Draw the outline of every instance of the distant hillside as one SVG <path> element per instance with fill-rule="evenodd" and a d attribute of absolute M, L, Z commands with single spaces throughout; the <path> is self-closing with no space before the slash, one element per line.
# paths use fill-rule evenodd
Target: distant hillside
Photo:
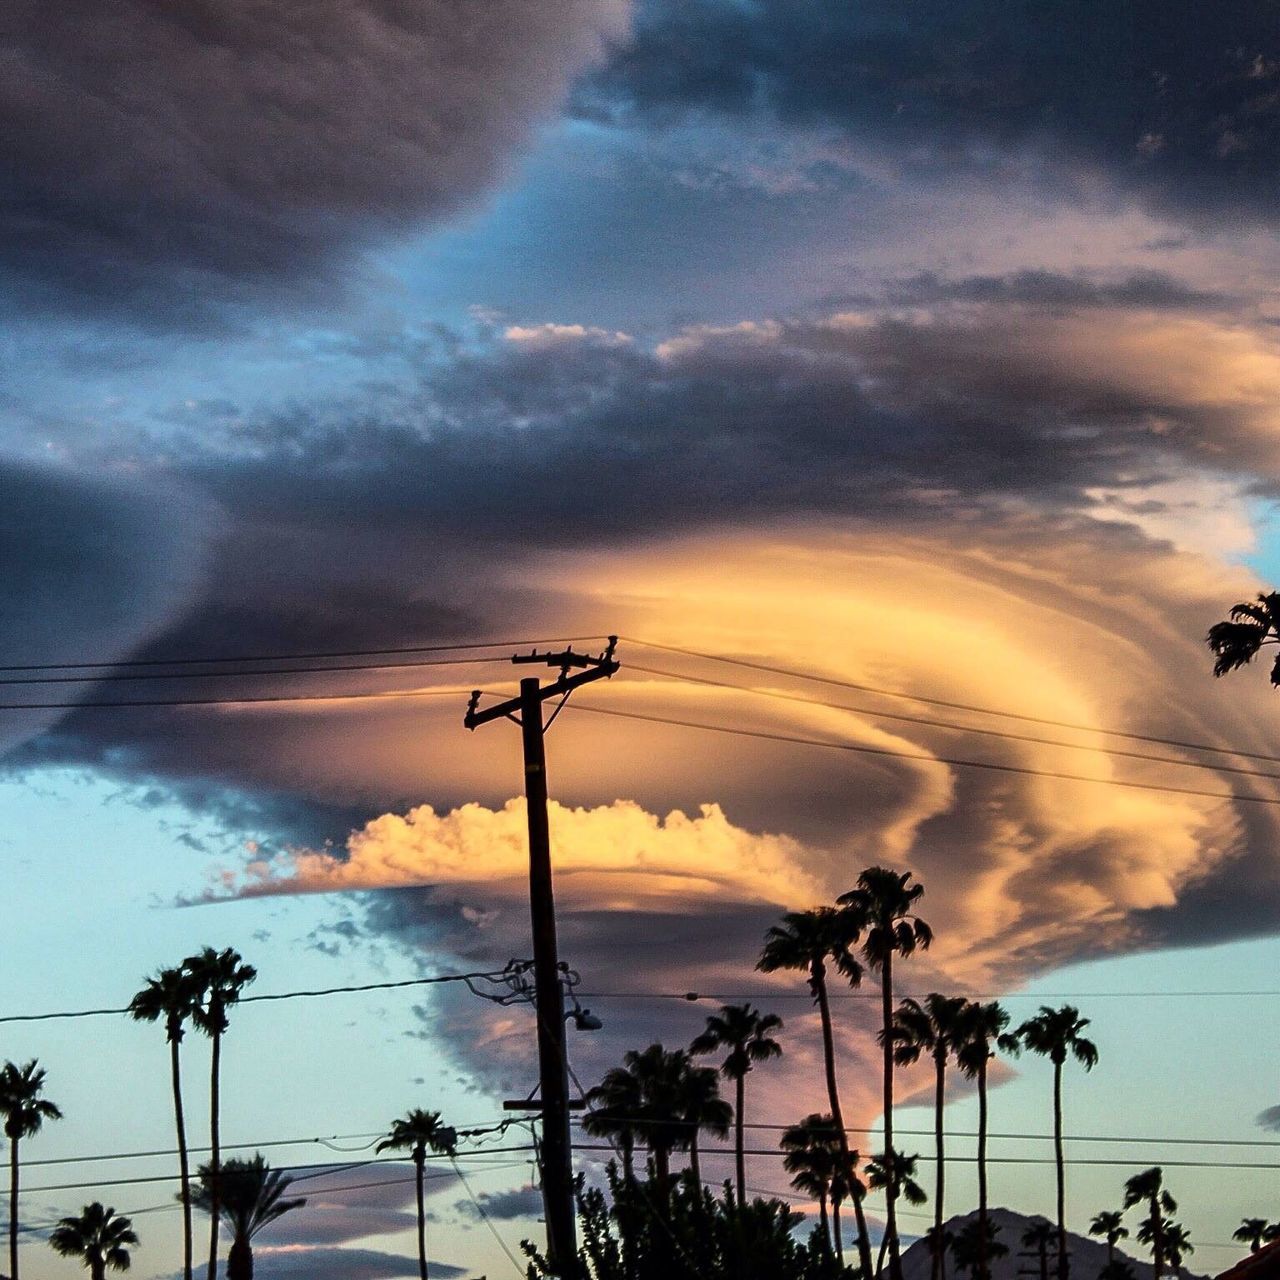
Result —
<path fill-rule="evenodd" d="M 1035 1218 L 1003 1208 L 991 1208 L 988 1214 L 990 1220 L 999 1230 L 998 1240 L 1009 1248 L 1009 1255 L 991 1263 L 992 1280 L 1039 1280 L 1038 1257 L 1020 1257 L 1022 1235 Z M 1106 1242 L 1068 1232 L 1068 1248 L 1070 1252 L 1070 1280 L 1095 1280 L 1107 1261 Z M 930 1280 L 931 1260 L 927 1245 L 921 1240 L 912 1244 L 903 1254 L 904 1280 Z M 1116 1252 L 1132 1264 L 1137 1280 L 1153 1280 L 1154 1270 L 1151 1263 L 1135 1257 L 1118 1246 Z M 947 1221 L 946 1229 L 956 1233 L 971 1218 L 976 1217 L 976 1213 L 953 1217 Z M 1202 1276 L 1185 1268 L 1176 1273 L 1184 1280 L 1203 1280 Z M 1055 1256 L 1051 1255 L 1050 1280 L 1054 1280 Z M 953 1269 L 948 1264 L 948 1280 L 953 1280 Z M 1166 1270 L 1165 1276 L 1170 1277 L 1172 1273 Z"/>

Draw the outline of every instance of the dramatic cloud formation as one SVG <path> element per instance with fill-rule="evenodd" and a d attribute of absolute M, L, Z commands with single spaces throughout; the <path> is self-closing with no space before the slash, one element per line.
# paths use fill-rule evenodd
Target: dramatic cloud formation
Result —
<path fill-rule="evenodd" d="M 291 1280 L 295 1277 L 308 1280 L 395 1280 L 419 1275 L 417 1259 L 406 1256 L 399 1256 L 377 1250 L 316 1247 L 307 1244 L 280 1247 L 265 1246 L 255 1249 L 255 1274 L 266 1280 Z M 447 1280 L 469 1274 L 470 1269 L 432 1260 L 431 1271 Z"/>
<path fill-rule="evenodd" d="M 1184 215 L 1273 220 L 1278 210 L 1272 177 L 1280 150 L 1280 44 L 1269 12 L 1244 0 L 1206 6 L 1184 0 L 1047 8 L 1030 0 L 918 0 L 906 7 L 878 1 L 835 10 L 817 0 L 767 0 L 747 6 L 712 0 L 648 0 L 638 15 L 636 37 L 580 96 L 580 109 L 590 117 L 668 122 L 703 113 L 736 118 L 766 116 L 786 127 L 831 128 L 849 140 L 869 170 L 890 166 L 935 178 L 960 168 L 986 176 L 1020 170 L 1047 173 L 1082 197 L 1096 198 L 1097 179 Z"/>
<path fill-rule="evenodd" d="M 132 0 L 105 9 L 90 3 L 63 4 L 53 13 L 30 0 L 17 0 L 0 15 L 0 110 L 9 124 L 1 144 L 8 180 L 0 200 L 4 270 L 23 285 L 99 306 L 135 303 L 178 323 L 200 315 L 206 291 L 224 289 L 227 280 L 268 280 L 311 269 L 335 251 L 455 210 L 493 180 L 505 159 L 558 103 L 571 77 L 626 26 L 626 0 L 469 3 L 464 0 L 325 0 L 300 7 L 242 1 L 219 7 L 188 0 L 163 6 Z"/>

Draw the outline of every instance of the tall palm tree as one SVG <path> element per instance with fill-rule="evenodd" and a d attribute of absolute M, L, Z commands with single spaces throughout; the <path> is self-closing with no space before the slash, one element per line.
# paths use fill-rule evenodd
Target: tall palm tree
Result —
<path fill-rule="evenodd" d="M 132 999 L 128 1007 L 130 1017 L 136 1021 L 155 1022 L 163 1020 L 170 1052 L 171 1085 L 177 1134 L 183 1226 L 183 1280 L 192 1280 L 193 1258 L 193 1242 L 189 1161 L 181 1080 L 180 1047 L 185 1034 L 185 1023 L 192 1018 L 198 1005 L 198 991 L 189 974 L 182 968 L 161 969 L 155 977 L 147 979 L 144 986 Z"/>
<path fill-rule="evenodd" d="M 61 1256 L 80 1259 L 90 1272 L 91 1280 L 105 1280 L 107 1270 L 126 1271 L 132 1265 L 128 1247 L 140 1243 L 128 1217 L 116 1215 L 113 1208 L 105 1208 L 99 1201 L 85 1206 L 79 1216 L 62 1218 L 50 1235 L 49 1244 Z"/>
<path fill-rule="evenodd" d="M 900 1004 L 892 1028 L 894 1058 L 897 1065 L 908 1065 L 917 1061 L 922 1054 L 927 1053 L 933 1058 L 935 1072 L 935 1231 L 933 1239 L 939 1242 L 943 1237 L 945 1166 L 943 1115 L 947 1064 L 964 1037 L 966 1000 L 962 997 L 947 997 L 935 992 L 928 995 L 923 1004 L 909 997 Z M 931 1259 L 932 1280 L 945 1280 L 945 1265 L 942 1253 L 934 1250 Z"/>
<path fill-rule="evenodd" d="M 956 1234 L 952 1250 L 955 1265 L 958 1270 L 968 1271 L 973 1280 L 981 1280 L 990 1274 L 990 1262 L 1008 1255 L 1008 1246 L 999 1240 L 1000 1228 L 987 1218 L 973 1217 L 968 1219 Z"/>
<path fill-rule="evenodd" d="M 725 1077 L 734 1081 L 736 1090 L 735 1117 L 736 1179 L 739 1204 L 745 1203 L 745 1158 L 744 1117 L 745 1078 L 757 1063 L 781 1056 L 782 1048 L 770 1033 L 782 1028 L 783 1022 L 777 1015 L 756 1010 L 749 1004 L 723 1006 L 719 1013 L 707 1017 L 705 1030 L 692 1041 L 690 1051 L 696 1054 L 711 1053 L 723 1048 L 728 1051 L 720 1069 Z"/>
<path fill-rule="evenodd" d="M 784 1130 L 780 1140 L 784 1170 L 791 1175 L 791 1184 L 795 1189 L 816 1199 L 819 1204 L 820 1223 L 827 1248 L 831 1249 L 831 1232 L 827 1203 L 834 1200 L 834 1184 L 840 1173 L 842 1162 L 840 1148 L 831 1116 L 814 1113 Z"/>
<path fill-rule="evenodd" d="M 762 973 L 788 970 L 804 972 L 820 1016 L 828 1104 L 839 1141 L 843 1166 L 843 1183 L 852 1189 L 861 1185 L 856 1173 L 857 1153 L 850 1149 L 837 1083 L 833 1031 L 827 980 L 828 963 L 854 988 L 860 985 L 864 969 L 852 952 L 858 936 L 857 921 L 851 912 L 825 906 L 806 911 L 786 913 L 781 924 L 769 928 L 757 967 Z M 858 1247 L 862 1267 L 869 1280 L 871 1268 L 871 1248 L 860 1194 L 853 1195 L 858 1231 Z"/>
<path fill-rule="evenodd" d="M 1210 627 L 1206 641 L 1215 656 L 1214 676 L 1222 676 L 1251 662 L 1264 646 L 1280 643 L 1280 592 L 1258 594 L 1256 602 L 1243 602 L 1231 607 L 1228 620 L 1219 622 Z M 1280 654 L 1269 673 L 1272 685 L 1280 685 Z"/>
<path fill-rule="evenodd" d="M 987 1086 L 989 1063 L 994 1056 L 996 1047 L 1007 1048 L 1016 1043 L 1004 1031 L 1010 1020 L 1008 1012 L 997 1002 L 983 1002 L 970 1001 L 962 1012 L 956 1051 L 957 1064 L 966 1077 L 976 1081 L 979 1107 L 977 1166 L 979 1200 L 977 1220 L 970 1242 L 980 1255 L 993 1235 L 989 1228 L 987 1169 L 988 1094 Z M 985 1280 L 989 1273 L 989 1258 L 979 1255 L 976 1263 L 978 1280 Z"/>
<path fill-rule="evenodd" d="M 1165 1213 L 1171 1214 L 1177 1211 L 1177 1203 L 1164 1186 L 1162 1169 L 1157 1165 L 1131 1177 L 1125 1183 L 1123 1202 L 1125 1210 L 1141 1203 L 1147 1207 L 1147 1216 L 1139 1230 L 1138 1239 L 1152 1246 L 1154 1280 L 1160 1280 L 1166 1258 L 1164 1239 Z"/>
<path fill-rule="evenodd" d="M 622 1156 L 625 1180 L 629 1186 L 634 1183 L 634 1149 L 643 1106 L 642 1083 L 628 1066 L 619 1066 L 607 1071 L 600 1084 L 592 1087 L 586 1094 L 587 1109 L 583 1118 L 583 1127 L 588 1135 L 605 1139 L 615 1145 Z"/>
<path fill-rule="evenodd" d="M 1266 1238 L 1269 1224 L 1265 1218 L 1245 1218 L 1234 1232 L 1231 1239 L 1249 1244 L 1251 1254 L 1258 1252 Z"/>
<path fill-rule="evenodd" d="M 1049 1058 L 1054 1067 L 1053 1095 L 1059 1280 L 1067 1280 L 1068 1270 L 1065 1219 L 1065 1176 L 1061 1085 L 1063 1065 L 1070 1054 L 1089 1072 L 1099 1060 L 1096 1044 L 1079 1034 L 1089 1025 L 1089 1019 L 1082 1018 L 1074 1006 L 1064 1005 L 1057 1009 L 1042 1005 L 1037 1015 L 1021 1023 L 1014 1034 L 1016 1041 L 1030 1051 Z"/>
<path fill-rule="evenodd" d="M 868 966 L 880 974 L 882 1001 L 884 1143 L 888 1159 L 894 1158 L 893 1117 L 893 1045 L 891 1032 L 893 1011 L 892 978 L 894 955 L 908 956 L 918 949 L 927 949 L 933 939 L 930 927 L 915 914 L 914 907 L 925 891 L 921 884 L 910 884 L 911 874 L 873 866 L 862 872 L 855 887 L 836 901 L 849 909 L 859 929 L 862 957 Z M 898 1179 L 891 1178 L 887 1190 L 886 1234 L 888 1241 L 891 1280 L 902 1280 L 896 1213 Z"/>
<path fill-rule="evenodd" d="M 426 1228 L 424 1178 L 425 1161 L 428 1150 L 436 1154 L 453 1157 L 456 1147 L 456 1130 L 443 1124 L 440 1113 L 415 1108 L 393 1122 L 388 1136 L 377 1144 L 376 1150 L 378 1154 L 388 1151 L 410 1151 L 416 1174 L 417 1228 L 418 1235 L 419 1267 L 421 1280 L 429 1280 L 426 1244 Z"/>
<path fill-rule="evenodd" d="M 265 1226 L 306 1203 L 304 1198 L 285 1200 L 284 1194 L 293 1179 L 269 1167 L 259 1152 L 249 1160 L 233 1158 L 224 1163 L 218 1173 L 218 1202 L 221 1221 L 230 1231 L 233 1240 L 227 1258 L 226 1280 L 253 1280 L 252 1238 Z M 202 1165 L 198 1171 L 199 1182 L 192 1197 L 196 1205 L 207 1213 L 212 1213 L 214 1175 L 211 1165 Z"/>
<path fill-rule="evenodd" d="M 238 1001 L 243 988 L 255 980 L 257 973 L 234 949 L 228 948 L 218 951 L 209 946 L 184 961 L 183 968 L 198 991 L 198 1001 L 192 1016 L 195 1026 L 211 1039 L 210 1130 L 212 1190 L 208 1280 L 215 1280 L 217 1267 L 219 1204 L 220 1133 L 220 1067 L 222 1038 L 229 1026 L 228 1009 Z"/>
<path fill-rule="evenodd" d="M 1036 1217 L 1022 1234 L 1021 1242 L 1024 1247 L 1036 1250 L 1038 1258 L 1040 1280 L 1048 1280 L 1048 1249 L 1055 1239 L 1055 1230 L 1047 1219 Z"/>
<path fill-rule="evenodd" d="M 3 1128 L 10 1145 L 10 1209 L 9 1234 L 10 1280 L 19 1280 L 18 1250 L 19 1220 L 19 1147 L 21 1140 L 35 1135 L 41 1130 L 44 1120 L 59 1120 L 63 1115 L 57 1106 L 42 1096 L 46 1073 L 34 1059 L 20 1067 L 12 1062 L 6 1062 L 0 1070 L 0 1115 L 4 1119 Z"/>
<path fill-rule="evenodd" d="M 1089 1234 L 1105 1238 L 1108 1250 L 1107 1264 L 1109 1268 L 1115 1261 L 1115 1247 L 1119 1240 L 1128 1237 L 1129 1231 L 1123 1224 L 1121 1211 L 1107 1210 L 1096 1213 L 1089 1227 Z"/>
<path fill-rule="evenodd" d="M 733 1116 L 732 1106 L 720 1095 L 718 1074 L 714 1068 L 698 1066 L 687 1056 L 684 1070 L 679 1081 L 677 1111 L 685 1127 L 692 1176 L 698 1186 L 702 1185 L 699 1140 L 700 1134 L 705 1131 L 719 1138 L 727 1137 Z"/>
<path fill-rule="evenodd" d="M 891 1152 L 886 1151 L 878 1154 L 868 1161 L 866 1168 L 869 1187 L 873 1190 L 884 1190 L 887 1203 L 900 1197 L 913 1206 L 920 1206 L 927 1202 L 927 1195 L 916 1179 L 918 1157 L 914 1155 L 908 1156 L 899 1151 Z M 881 1243 L 877 1272 L 882 1268 L 886 1249 L 891 1247 L 891 1238 L 887 1230 Z"/>
<path fill-rule="evenodd" d="M 639 1102 L 631 1118 L 653 1161 L 654 1173 L 663 1206 L 669 1203 L 671 1153 L 690 1144 L 690 1130 L 683 1117 L 683 1092 L 691 1061 L 689 1053 L 683 1049 L 667 1050 L 661 1043 L 655 1042 L 642 1051 L 631 1050 L 625 1053 L 622 1070 L 634 1078 L 634 1096 Z"/>

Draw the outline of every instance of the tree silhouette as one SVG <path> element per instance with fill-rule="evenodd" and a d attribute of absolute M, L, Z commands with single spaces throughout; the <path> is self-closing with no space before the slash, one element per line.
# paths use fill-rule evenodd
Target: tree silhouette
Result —
<path fill-rule="evenodd" d="M 181 968 L 169 968 L 146 980 L 144 987 L 133 997 L 128 1007 L 129 1016 L 136 1021 L 155 1022 L 163 1020 L 170 1052 L 170 1069 L 180 1171 L 180 1198 L 183 1221 L 183 1280 L 192 1280 L 193 1258 L 193 1242 L 189 1161 L 181 1081 L 180 1048 L 185 1033 L 184 1025 L 194 1015 L 198 1002 L 198 991 L 189 974 Z"/>
<path fill-rule="evenodd" d="M 967 1220 L 955 1236 L 952 1248 L 953 1259 L 958 1270 L 968 1271 L 973 1280 L 980 1280 L 989 1273 L 990 1262 L 1008 1255 L 1008 1247 L 999 1240 L 1000 1228 L 986 1218 L 974 1217 Z"/>
<path fill-rule="evenodd" d="M 63 1115 L 57 1106 L 42 1096 L 46 1073 L 34 1059 L 20 1067 L 11 1061 L 0 1068 L 0 1115 L 4 1119 L 3 1128 L 10 1145 L 10 1210 L 9 1233 L 10 1280 L 19 1280 L 18 1244 L 19 1224 L 20 1141 L 39 1133 L 45 1120 L 59 1120 Z"/>
<path fill-rule="evenodd" d="M 253 1280 L 252 1240 L 262 1228 L 307 1202 L 302 1198 L 286 1200 L 284 1194 L 293 1179 L 269 1167 L 259 1152 L 248 1160 L 233 1158 L 224 1163 L 219 1172 L 219 1212 L 221 1221 L 230 1231 L 233 1240 L 227 1257 L 226 1280 Z M 197 1173 L 199 1181 L 193 1195 L 195 1205 L 210 1214 L 213 1206 L 213 1169 L 208 1165 L 202 1165 Z"/>
<path fill-rule="evenodd" d="M 222 1038 L 229 1026 L 227 1010 L 238 1001 L 243 988 L 255 980 L 257 973 L 234 949 L 227 948 L 220 951 L 207 947 L 184 961 L 183 967 L 197 990 L 197 1003 L 192 1015 L 193 1023 L 212 1041 L 210 1088 L 211 1159 L 208 1166 L 212 1177 L 211 1225 L 209 1251 L 208 1280 L 215 1280 L 217 1267 L 220 1149 L 220 1067 Z"/>
<path fill-rule="evenodd" d="M 906 957 L 918 948 L 926 950 L 932 940 L 932 930 L 913 910 L 925 891 L 921 884 L 910 885 L 911 874 L 874 866 L 862 872 L 854 889 L 840 896 L 836 901 L 850 910 L 854 922 L 858 925 L 862 956 L 869 967 L 880 974 L 882 1001 L 884 1138 L 887 1157 L 893 1159 L 893 1023 L 892 968 L 894 955 Z M 898 1179 L 890 1178 L 887 1192 L 886 1233 L 888 1244 L 891 1280 L 902 1280 L 896 1209 Z"/>
<path fill-rule="evenodd" d="M 1022 1234 L 1021 1242 L 1024 1247 L 1036 1250 L 1038 1256 L 1040 1280 L 1048 1280 L 1048 1249 L 1055 1239 L 1055 1230 L 1047 1219 L 1036 1217 Z"/>
<path fill-rule="evenodd" d="M 1269 1222 L 1264 1218 L 1245 1218 L 1234 1232 L 1231 1239 L 1249 1244 L 1251 1254 L 1258 1252 L 1267 1238 Z"/>
<path fill-rule="evenodd" d="M 971 1002 L 962 1011 L 956 1053 L 957 1063 L 966 1077 L 976 1081 L 979 1106 L 977 1165 L 979 1199 L 978 1212 L 972 1242 L 980 1254 L 987 1240 L 995 1238 L 989 1229 L 987 1169 L 988 1095 L 987 1087 L 989 1063 L 995 1053 L 995 1046 L 1008 1049 L 1017 1047 L 1013 1038 L 1003 1033 L 1010 1020 L 1008 1012 L 997 1002 Z M 978 1280 L 985 1280 L 989 1274 L 988 1259 L 979 1255 L 975 1275 Z"/>
<path fill-rule="evenodd" d="M 454 1129 L 443 1124 L 440 1113 L 415 1108 L 393 1122 L 388 1136 L 377 1144 L 376 1151 L 379 1155 L 387 1151 L 409 1151 L 415 1167 L 419 1267 L 421 1280 L 429 1280 L 426 1244 L 426 1228 L 424 1174 L 425 1161 L 428 1150 L 436 1154 L 452 1157 L 456 1148 L 456 1133 Z"/>
<path fill-rule="evenodd" d="M 695 1054 L 711 1053 L 721 1049 L 728 1051 L 720 1069 L 722 1074 L 735 1082 L 735 1142 L 737 1188 L 739 1201 L 745 1203 L 745 1160 L 744 1119 L 745 1079 L 756 1063 L 782 1056 L 781 1046 L 769 1033 L 782 1028 L 784 1022 L 776 1015 L 763 1013 L 748 1004 L 723 1006 L 719 1013 L 707 1017 L 705 1030 L 693 1040 L 690 1049 Z"/>
<path fill-rule="evenodd" d="M 1055 1158 L 1057 1184 L 1058 1272 L 1060 1280 L 1067 1280 L 1068 1270 L 1065 1219 L 1065 1176 L 1061 1085 L 1063 1065 L 1070 1054 L 1089 1072 L 1098 1061 L 1097 1047 L 1079 1033 L 1090 1024 L 1073 1006 L 1065 1005 L 1057 1009 L 1042 1005 L 1038 1014 L 1022 1023 L 1014 1034 L 1018 1043 L 1033 1052 L 1049 1058 L 1054 1068 L 1053 1099 Z"/>
<path fill-rule="evenodd" d="M 1154 1280 L 1160 1280 L 1167 1255 L 1164 1240 L 1165 1213 L 1171 1214 L 1177 1211 L 1177 1203 L 1163 1186 L 1163 1170 L 1157 1165 L 1129 1178 L 1125 1184 L 1123 1205 L 1126 1209 L 1144 1203 L 1148 1211 L 1136 1238 L 1152 1247 Z"/>
<path fill-rule="evenodd" d="M 1195 1252 L 1185 1228 L 1172 1219 L 1157 1215 L 1156 1219 L 1146 1218 L 1139 1226 L 1136 1237 L 1139 1241 L 1154 1248 L 1156 1239 L 1160 1240 L 1160 1249 L 1164 1260 L 1168 1261 L 1174 1273 L 1181 1268 L 1184 1255 Z"/>
<path fill-rule="evenodd" d="M 1215 656 L 1214 675 L 1219 677 L 1250 663 L 1263 646 L 1280 643 L 1280 592 L 1258 594 L 1256 602 L 1243 602 L 1231 607 L 1228 620 L 1219 622 L 1210 627 L 1205 641 Z M 1269 672 L 1272 685 L 1280 685 L 1280 655 Z"/>
<path fill-rule="evenodd" d="M 785 1130 L 780 1140 L 784 1170 L 791 1175 L 791 1186 L 818 1201 L 822 1234 L 829 1250 L 831 1246 L 831 1232 L 827 1204 L 832 1200 L 834 1184 L 842 1163 L 840 1147 L 831 1116 L 813 1113 Z"/>
<path fill-rule="evenodd" d="M 1107 1210 L 1096 1214 L 1089 1225 L 1089 1234 L 1105 1238 L 1108 1250 L 1108 1267 L 1115 1262 L 1115 1246 L 1120 1239 L 1128 1237 L 1129 1231 L 1123 1224 L 1121 1211 Z"/>
<path fill-rule="evenodd" d="M 628 1183 L 634 1183 L 634 1152 L 638 1126 L 644 1104 L 641 1081 L 627 1065 L 609 1069 L 600 1083 L 589 1090 L 585 1098 L 588 1108 L 583 1117 L 583 1128 L 588 1135 L 605 1139 L 616 1145 L 622 1157 L 625 1177 Z"/>
<path fill-rule="evenodd" d="M 702 1185 L 699 1142 L 700 1134 L 705 1131 L 719 1138 L 727 1137 L 733 1116 L 733 1108 L 720 1094 L 718 1074 L 714 1068 L 695 1065 L 688 1056 L 678 1086 L 677 1111 L 686 1128 L 691 1173 L 698 1185 Z"/>
<path fill-rule="evenodd" d="M 127 1271 L 132 1261 L 127 1247 L 140 1243 L 129 1218 L 116 1215 L 113 1208 L 106 1208 L 98 1201 L 85 1206 L 79 1216 L 62 1218 L 50 1235 L 49 1244 L 61 1256 L 78 1259 L 90 1270 L 91 1280 L 105 1280 L 107 1270 Z"/>
<path fill-rule="evenodd" d="M 941 1240 L 944 1214 L 945 1166 L 943 1118 L 946 1066 L 964 1037 L 966 1000 L 961 997 L 947 997 L 935 992 L 928 995 L 923 1004 L 909 997 L 900 1004 L 892 1028 L 894 1059 L 899 1066 L 914 1063 L 926 1052 L 932 1059 L 935 1069 L 935 1206 L 934 1240 Z M 934 1280 L 944 1280 L 945 1264 L 943 1254 L 936 1250 L 931 1253 L 931 1274 Z"/>
<path fill-rule="evenodd" d="M 683 1049 L 666 1050 L 661 1043 L 655 1042 L 642 1051 L 627 1051 L 623 1065 L 636 1079 L 640 1103 L 635 1119 L 653 1162 L 659 1194 L 663 1207 L 669 1203 L 671 1183 L 670 1176 L 670 1156 L 673 1151 L 684 1148 L 690 1142 L 690 1131 L 684 1121 L 682 1108 L 685 1080 L 691 1061 L 689 1053 Z"/>
<path fill-rule="evenodd" d="M 862 982 L 863 968 L 852 951 L 858 935 L 857 918 L 849 911 L 827 906 L 784 914 L 781 924 L 770 927 L 756 969 L 768 973 L 784 970 L 804 972 L 820 1017 L 828 1104 L 838 1138 L 843 1165 L 843 1180 L 851 1189 L 861 1185 L 856 1173 L 857 1156 L 849 1146 L 837 1081 L 833 1031 L 827 982 L 828 963 L 855 989 Z M 871 1276 L 871 1248 L 860 1192 L 853 1195 L 857 1223 L 859 1255 L 864 1274 Z"/>

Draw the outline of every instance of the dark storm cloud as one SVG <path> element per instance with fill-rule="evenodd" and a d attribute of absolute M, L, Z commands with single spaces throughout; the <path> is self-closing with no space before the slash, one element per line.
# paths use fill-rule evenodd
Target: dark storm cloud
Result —
<path fill-rule="evenodd" d="M 648 0 L 638 15 L 636 37 L 579 96 L 586 114 L 670 120 L 701 112 L 735 116 L 766 114 L 789 124 L 836 127 L 868 152 L 926 172 L 967 167 L 997 175 L 1005 165 L 1032 160 L 1074 183 L 1083 169 L 1104 170 L 1117 187 L 1137 192 L 1159 206 L 1220 216 L 1271 219 L 1280 209 L 1274 175 L 1280 156 L 1280 13 L 1273 1 L 1229 0 L 1209 6 L 1193 0 L 1136 0 L 1049 5 L 1032 0 L 917 0 L 833 6 L 820 0 Z"/>
<path fill-rule="evenodd" d="M 254 1256 L 255 1274 L 263 1280 L 388 1280 L 418 1276 L 418 1260 L 375 1250 L 317 1247 L 306 1247 L 286 1250 L 256 1249 Z M 433 1257 L 430 1264 L 432 1273 L 447 1280 L 471 1274 L 470 1269 L 436 1261 Z"/>
<path fill-rule="evenodd" d="M 481 1191 L 476 1198 L 480 1206 L 469 1200 L 458 1201 L 453 1207 L 465 1215 L 479 1220 L 482 1213 L 492 1219 L 505 1220 L 525 1218 L 534 1219 L 543 1211 L 542 1193 L 535 1187 L 529 1185 L 521 1188 L 498 1192 Z"/>
<path fill-rule="evenodd" d="M 301 6 L 242 0 L 223 5 L 194 0 L 160 6 L 141 0 L 104 6 L 81 0 L 50 6 L 15 0 L 0 12 L 0 115 L 7 122 L 0 145 L 0 271 L 23 286 L 26 305 L 74 300 L 96 308 L 137 307 L 179 324 L 203 321 L 210 291 L 246 300 L 245 281 L 286 290 L 342 248 L 452 212 L 492 181 L 537 120 L 555 107 L 567 82 L 624 23 L 625 0 L 600 5 L 582 0 L 498 0 L 478 6 L 463 0 L 326 0 Z"/>
<path fill-rule="evenodd" d="M 1029 304 L 1053 308 L 1142 308 L 1154 310 L 1222 310 L 1234 301 L 1229 295 L 1194 288 L 1163 272 L 1140 270 L 1113 282 L 1040 269 L 1029 269 L 1000 275 L 976 275 L 950 279 L 929 271 L 889 283 L 883 298 L 895 305 L 948 302 L 1019 305 Z"/>

